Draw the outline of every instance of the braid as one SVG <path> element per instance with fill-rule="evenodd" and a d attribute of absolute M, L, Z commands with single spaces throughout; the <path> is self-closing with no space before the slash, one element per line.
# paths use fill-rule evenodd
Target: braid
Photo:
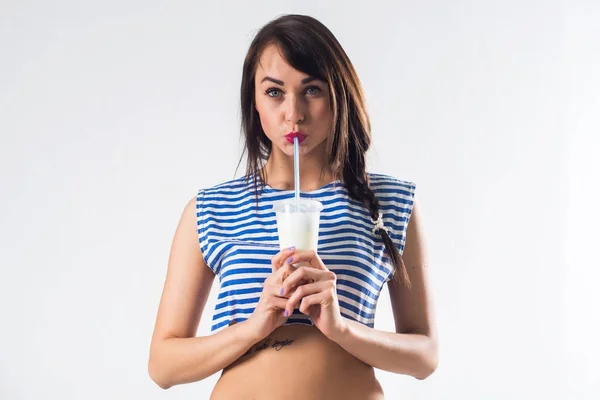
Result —
<path fill-rule="evenodd" d="M 399 282 L 409 287 L 410 287 L 410 280 L 403 260 L 397 248 L 393 242 L 387 231 L 379 228 L 379 232 L 382 237 L 386 249 L 395 268 L 394 275 L 393 275 L 395 279 L 399 279 Z M 365 201 L 364 203 L 370 211 L 371 217 L 374 222 L 378 219 L 380 206 L 379 201 L 370 187 L 366 184 L 365 189 Z"/>
<path fill-rule="evenodd" d="M 364 153 L 358 152 L 353 144 L 349 142 L 349 159 L 344 163 L 343 170 L 344 182 L 351 197 L 363 204 L 368 210 L 373 221 L 377 220 L 379 216 L 380 204 L 369 184 L 367 175 L 365 169 Z M 384 243 L 386 251 L 389 256 L 394 267 L 393 278 L 403 284 L 410 288 L 410 281 L 406 267 L 398 250 L 388 233 L 382 229 L 378 229 Z M 362 173 L 357 174 L 358 170 Z M 363 153 L 362 157 L 358 156 Z"/>

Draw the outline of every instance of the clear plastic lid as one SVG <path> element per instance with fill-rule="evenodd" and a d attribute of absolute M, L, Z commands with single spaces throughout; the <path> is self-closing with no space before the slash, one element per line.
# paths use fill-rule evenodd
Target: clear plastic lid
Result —
<path fill-rule="evenodd" d="M 291 199 L 281 200 L 274 203 L 273 206 L 273 210 L 276 212 L 318 212 L 322 211 L 323 207 L 322 203 L 316 200 L 301 198 L 299 199 L 293 198 Z"/>

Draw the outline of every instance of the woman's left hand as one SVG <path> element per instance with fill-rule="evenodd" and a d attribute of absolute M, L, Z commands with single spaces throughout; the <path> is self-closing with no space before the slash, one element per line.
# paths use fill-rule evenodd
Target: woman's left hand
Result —
<path fill-rule="evenodd" d="M 341 314 L 336 291 L 336 275 L 325 266 L 316 251 L 301 251 L 297 250 L 287 262 L 291 264 L 301 264 L 307 266 L 300 266 L 283 280 L 282 287 L 282 296 L 290 295 L 286 308 L 287 315 L 291 315 L 297 306 L 301 312 L 309 316 L 316 327 L 327 337 L 339 336 L 347 328 L 347 323 Z"/>

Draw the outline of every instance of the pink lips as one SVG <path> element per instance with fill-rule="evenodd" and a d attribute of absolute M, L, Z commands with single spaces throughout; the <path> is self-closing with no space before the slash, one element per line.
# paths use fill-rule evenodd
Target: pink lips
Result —
<path fill-rule="evenodd" d="M 285 136 L 288 142 L 293 144 L 294 142 L 294 138 L 297 137 L 298 137 L 298 141 L 300 145 L 305 139 L 306 139 L 307 135 L 300 132 L 291 132 L 286 135 Z"/>

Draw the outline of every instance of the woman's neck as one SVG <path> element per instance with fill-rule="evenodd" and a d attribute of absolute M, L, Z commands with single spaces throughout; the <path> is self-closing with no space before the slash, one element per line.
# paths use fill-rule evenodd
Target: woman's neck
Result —
<path fill-rule="evenodd" d="M 300 171 L 300 191 L 307 192 L 315 190 L 337 179 L 334 175 L 330 168 L 324 166 L 325 157 L 312 152 L 302 157 L 299 163 Z M 283 190 L 294 190 L 294 159 L 277 150 L 272 152 L 264 167 L 264 171 L 266 174 L 266 183 L 273 188 Z"/>

